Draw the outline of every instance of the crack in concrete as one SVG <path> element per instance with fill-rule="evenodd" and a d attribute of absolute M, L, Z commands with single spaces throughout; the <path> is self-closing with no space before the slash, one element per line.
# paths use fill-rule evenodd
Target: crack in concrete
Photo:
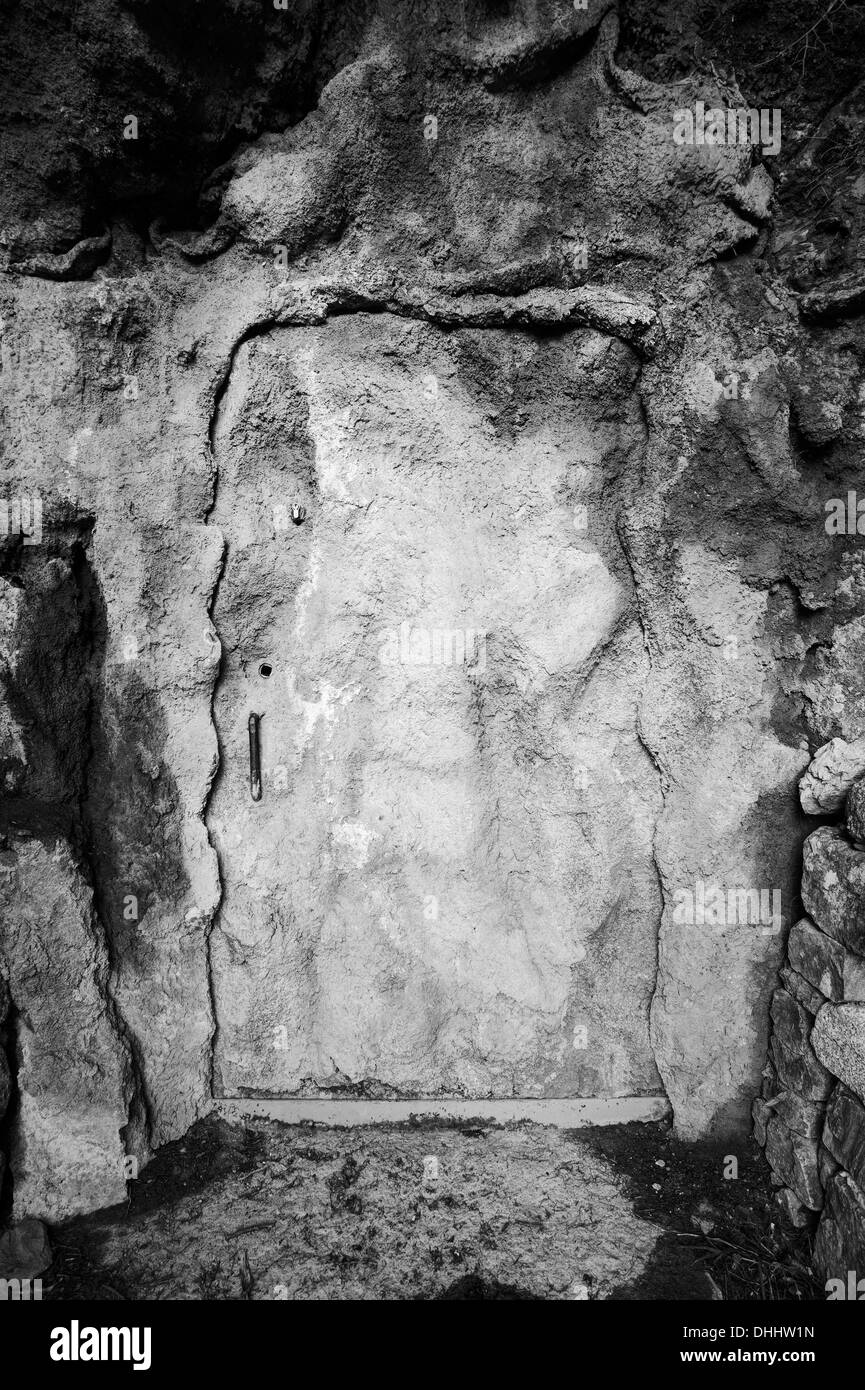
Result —
<path fill-rule="evenodd" d="M 207 816 L 209 805 L 222 761 L 222 753 L 218 727 L 215 716 L 215 700 L 224 665 L 224 651 L 220 641 L 220 659 L 214 674 L 210 700 L 210 719 L 216 742 L 216 754 L 202 804 L 201 819 L 215 860 L 218 885 L 218 897 L 205 930 L 205 965 L 207 976 L 208 995 L 211 1011 L 211 1032 L 209 1042 L 209 1091 L 211 1099 L 215 1094 L 215 1060 L 219 1026 L 212 966 L 212 937 L 221 908 L 224 892 L 222 866 L 217 848 L 211 837 L 207 821 Z M 213 614 L 228 555 L 228 545 L 223 535 L 221 555 L 207 605 L 207 617 L 215 631 Z M 215 503 L 216 476 L 214 482 L 214 493 L 209 512 Z"/>
<path fill-rule="evenodd" d="M 90 672 L 83 733 L 87 753 L 83 763 L 81 797 L 78 809 L 79 830 L 75 854 L 92 894 L 92 917 L 104 947 L 107 969 L 104 982 L 94 975 L 94 982 L 103 995 L 109 1018 L 119 1043 L 128 1055 L 130 1095 L 127 1105 L 127 1120 L 120 1132 L 126 1150 L 123 1129 L 127 1130 L 134 1145 L 137 1138 L 144 1141 L 145 1153 L 136 1156 L 145 1160 L 150 1149 L 153 1130 L 153 1109 L 146 1082 L 140 1043 L 123 1014 L 117 999 L 114 987 L 118 974 L 118 964 L 114 941 L 100 906 L 100 879 L 93 847 L 93 821 L 91 811 L 91 785 L 92 769 L 97 756 L 94 729 L 98 705 L 95 676 Z M 93 630 L 94 612 L 93 590 L 96 582 L 90 567 L 89 552 L 93 537 L 92 525 L 87 532 L 73 566 L 76 584 L 84 609 L 91 664 L 98 656 L 97 637 Z"/>
<path fill-rule="evenodd" d="M 209 1091 L 211 1099 L 216 1097 L 216 1054 L 219 1031 L 219 1023 L 213 974 L 212 940 L 219 918 L 224 895 L 223 867 L 208 825 L 208 813 L 214 790 L 222 768 L 222 747 L 215 712 L 216 700 L 225 665 L 225 651 L 213 618 L 229 554 L 229 543 L 221 532 L 221 553 L 206 607 L 206 614 L 220 646 L 220 659 L 214 674 L 210 697 L 210 720 L 216 744 L 216 754 L 202 800 L 200 817 L 215 860 L 218 884 L 218 899 L 210 915 L 205 931 L 205 963 L 212 1023 L 209 1044 Z M 203 525 L 209 526 L 217 502 L 220 479 L 217 444 L 221 416 L 238 353 L 245 344 L 279 326 L 276 320 L 269 316 L 251 324 L 236 338 L 229 352 L 224 370 L 215 386 L 208 424 L 208 447 L 212 472 L 212 485 L 209 503 L 203 514 Z"/>
<path fill-rule="evenodd" d="M 277 327 L 321 325 L 334 316 L 362 312 L 381 313 L 428 322 L 443 327 L 506 328 L 551 333 L 585 327 L 622 341 L 634 349 L 641 360 L 654 357 L 660 320 L 652 302 L 598 286 L 585 285 L 570 290 L 542 288 L 515 295 L 466 288 L 458 296 L 430 289 L 425 299 L 417 298 L 424 291 L 396 289 L 389 295 L 382 295 L 352 284 L 319 282 L 311 285 L 297 283 L 285 286 L 285 304 L 245 332 L 238 344 L 266 329 L 261 324 Z"/>
<path fill-rule="evenodd" d="M 660 760 L 657 752 L 647 740 L 642 721 L 642 708 L 639 704 L 636 711 L 635 732 L 640 744 L 657 773 L 661 804 L 659 813 L 652 828 L 651 843 L 652 860 L 661 900 L 661 908 L 657 922 L 655 975 L 648 1007 L 647 1032 L 649 1047 L 663 1082 L 653 1035 L 652 1018 L 661 976 L 662 929 L 664 912 L 669 900 L 668 890 L 657 852 L 657 840 L 659 827 L 664 817 L 669 786 L 669 777 Z M 629 535 L 620 510 L 615 525 L 624 558 L 630 572 L 634 593 L 634 609 L 640 629 L 645 653 L 651 670 L 653 665 L 652 650 L 643 605 L 641 586 Z M 643 416 L 646 446 L 644 458 L 651 432 L 642 392 L 642 371 L 635 385 Z"/>
<path fill-rule="evenodd" d="M 106 230 L 103 234 L 82 239 L 73 245 L 68 251 L 60 253 L 45 252 L 18 262 L 8 262 L 3 268 L 9 273 L 49 281 L 65 283 L 80 281 L 92 281 L 98 267 L 106 261 L 110 254 L 113 239 L 110 231 Z"/>

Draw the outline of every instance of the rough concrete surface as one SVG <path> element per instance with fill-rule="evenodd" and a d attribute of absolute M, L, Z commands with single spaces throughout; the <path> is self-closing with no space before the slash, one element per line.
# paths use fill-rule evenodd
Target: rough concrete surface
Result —
<path fill-rule="evenodd" d="M 210 521 L 232 536 L 212 617 L 226 649 L 214 714 L 224 745 L 243 754 L 248 712 L 261 712 L 264 796 L 252 802 L 245 758 L 228 753 L 208 809 L 225 892 L 212 947 L 217 1025 L 216 1076 L 225 1093 L 284 1093 L 360 1080 L 398 1095 L 639 1095 L 661 1090 L 648 1036 L 659 903 L 650 832 L 661 805 L 656 772 L 635 731 L 636 708 L 648 668 L 612 508 L 588 539 L 573 525 L 576 509 L 614 490 L 643 443 L 631 389 L 636 367 L 630 350 L 592 331 L 547 341 L 494 329 L 448 334 L 386 315 L 357 315 L 320 329 L 276 331 L 240 350 L 215 436 L 220 485 Z M 309 521 L 272 533 L 276 499 L 304 504 Z M 438 383 L 431 401 L 421 383 Z"/>
<path fill-rule="evenodd" d="M 187 81 L 182 11 L 138 0 L 113 34 L 117 76 L 102 81 L 104 7 L 93 0 L 68 21 L 51 7 L 32 60 L 56 75 L 69 45 L 69 135 L 54 127 L 44 85 L 22 87 L 1 200 L 0 354 L 3 496 L 40 501 L 40 538 L 9 534 L 0 545 L 0 768 L 2 772 L 0 972 L 0 1087 L 16 1214 L 56 1220 L 118 1198 L 130 1156 L 142 1164 L 227 1096 L 667 1097 L 680 1137 L 743 1137 L 766 1059 L 769 1001 L 798 902 L 805 816 L 795 790 L 822 750 L 865 737 L 865 573 L 856 534 L 828 532 L 824 509 L 862 477 L 862 345 L 856 267 L 865 196 L 856 161 L 865 119 L 852 78 L 828 113 L 801 99 L 801 127 L 778 165 L 753 146 L 676 146 L 670 113 L 692 103 L 748 105 L 730 67 L 678 62 L 676 43 L 650 61 L 640 19 L 615 7 L 363 4 L 349 20 L 328 4 L 250 20 L 229 75 L 236 9 L 214 6 L 215 42 Z M 861 856 L 832 824 L 807 843 L 803 901 L 817 925 L 852 952 L 863 945 L 834 861 L 859 873 Z M 708 920 L 686 910 L 707 892 L 764 896 L 772 910 Z M 262 796 L 250 798 L 249 714 L 261 715 Z M 13 61 L 22 61 L 35 7 L 21 5 L 9 30 Z M 847 777 L 836 770 L 813 805 L 837 817 Z M 810 171 L 828 159 L 836 184 L 816 212 Z M 128 110 L 138 110 L 141 140 L 122 142 Z"/>

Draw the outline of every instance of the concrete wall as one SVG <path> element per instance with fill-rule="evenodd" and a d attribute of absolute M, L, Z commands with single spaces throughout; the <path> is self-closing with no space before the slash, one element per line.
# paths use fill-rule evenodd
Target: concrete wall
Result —
<path fill-rule="evenodd" d="M 218 213 L 207 233 L 140 236 L 124 221 L 63 251 L 19 237 L 0 290 L 4 484 L 7 499 L 41 505 L 40 528 L 4 538 L 0 579 L 3 910 L 0 963 L 16 1212 L 53 1218 L 116 1198 L 132 1160 L 180 1134 L 222 1094 L 668 1096 L 681 1135 L 743 1135 L 766 1055 L 769 1001 L 798 902 L 801 841 L 814 824 L 795 802 L 794 784 L 822 744 L 857 737 L 861 595 L 853 540 L 825 528 L 825 502 L 854 488 L 861 464 L 861 339 L 855 287 L 840 270 L 797 299 L 810 228 L 792 212 L 769 256 L 773 180 L 756 147 L 675 143 L 673 112 L 686 105 L 741 105 L 740 93 L 712 78 L 658 84 L 618 66 L 616 13 L 538 5 L 504 17 L 473 9 L 473 29 L 397 5 L 364 23 L 305 116 L 236 150 L 219 183 Z M 418 631 L 484 632 L 484 663 L 401 660 L 402 623 Z M 246 719 L 262 712 L 263 798 L 250 800 Z M 851 219 L 862 210 L 854 169 L 843 175 Z M 726 910 L 740 893 L 756 893 L 757 913 Z"/>

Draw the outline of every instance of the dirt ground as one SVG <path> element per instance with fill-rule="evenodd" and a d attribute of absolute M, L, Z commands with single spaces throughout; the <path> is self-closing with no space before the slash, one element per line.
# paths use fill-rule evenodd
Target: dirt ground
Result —
<path fill-rule="evenodd" d="M 565 1131 L 525 1123 L 501 1128 L 435 1122 L 345 1129 L 254 1120 L 242 1126 L 210 1118 L 164 1149 L 129 1187 L 129 1201 L 52 1229 L 54 1264 L 43 1280 L 45 1298 L 236 1300 L 624 1299 L 806 1299 L 823 1297 L 810 1272 L 810 1237 L 783 1226 L 763 1161 L 750 1140 L 738 1155 L 675 1141 L 666 1122 Z M 738 1160 L 738 1177 L 725 1178 L 730 1156 Z"/>

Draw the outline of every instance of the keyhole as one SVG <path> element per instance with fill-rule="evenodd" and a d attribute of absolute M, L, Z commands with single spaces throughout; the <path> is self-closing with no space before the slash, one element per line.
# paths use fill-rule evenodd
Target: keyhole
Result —
<path fill-rule="evenodd" d="M 272 665 L 267 662 L 262 662 L 259 667 L 259 674 L 264 678 L 268 678 L 272 673 Z"/>

